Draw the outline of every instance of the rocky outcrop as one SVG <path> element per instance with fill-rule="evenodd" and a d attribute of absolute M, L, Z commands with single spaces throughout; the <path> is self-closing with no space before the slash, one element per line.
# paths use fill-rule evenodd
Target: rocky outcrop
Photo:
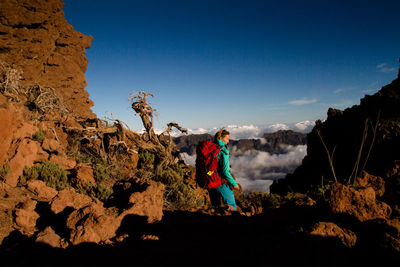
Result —
<path fill-rule="evenodd" d="M 123 220 L 128 216 L 139 216 L 149 223 L 153 223 L 161 220 L 163 216 L 163 201 L 164 185 L 160 183 L 151 181 L 147 183 L 138 180 L 126 181 L 117 183 L 124 193 L 122 198 L 115 199 L 123 202 L 114 202 L 118 206 L 112 205 L 104 207 L 102 202 L 96 201 L 85 195 L 77 193 L 71 188 L 57 191 L 45 185 L 43 181 L 33 180 L 27 182 L 27 188 L 21 187 L 12 187 L 0 181 L 0 242 L 15 230 L 26 236 L 31 237 L 37 242 L 44 243 L 53 247 L 64 248 L 71 244 L 75 245 L 83 243 L 100 243 L 107 242 L 116 236 Z M 48 218 L 66 218 L 63 222 L 52 220 Z"/>
<path fill-rule="evenodd" d="M 86 118 L 95 116 L 90 108 L 94 104 L 89 98 L 88 92 L 84 89 L 87 84 L 84 74 L 89 63 L 85 55 L 85 49 L 90 47 L 93 38 L 76 31 L 66 20 L 62 9 L 64 4 L 61 0 L 44 0 L 34 1 L 12 0 L 1 0 L 0 5 L 0 61 L 4 62 L 20 72 L 22 77 L 20 84 L 26 89 L 35 84 L 44 87 L 51 87 L 61 96 L 67 108 L 77 116 Z"/>

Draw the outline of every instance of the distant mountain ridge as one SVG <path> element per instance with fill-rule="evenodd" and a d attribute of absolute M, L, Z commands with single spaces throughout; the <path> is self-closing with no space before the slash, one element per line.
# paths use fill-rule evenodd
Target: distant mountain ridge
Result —
<path fill-rule="evenodd" d="M 284 149 L 281 145 L 290 145 L 294 146 L 301 145 L 305 145 L 307 142 L 307 135 L 302 133 L 291 131 L 293 130 L 280 130 L 273 133 L 266 133 L 259 139 L 247 139 L 231 140 L 229 144 L 232 149 L 232 155 L 240 154 L 250 150 L 262 151 L 275 154 L 284 153 Z M 191 134 L 193 135 L 181 136 L 173 139 L 180 151 L 192 155 L 196 153 L 196 146 L 200 141 L 209 140 L 213 140 L 213 136 L 209 134 Z"/>

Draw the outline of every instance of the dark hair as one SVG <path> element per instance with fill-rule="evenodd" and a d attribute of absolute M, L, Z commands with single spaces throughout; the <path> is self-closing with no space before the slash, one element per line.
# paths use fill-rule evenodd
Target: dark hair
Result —
<path fill-rule="evenodd" d="M 221 129 L 215 134 L 214 139 L 215 141 L 224 137 L 231 134 L 230 133 L 230 132 L 222 128 L 223 129 Z"/>

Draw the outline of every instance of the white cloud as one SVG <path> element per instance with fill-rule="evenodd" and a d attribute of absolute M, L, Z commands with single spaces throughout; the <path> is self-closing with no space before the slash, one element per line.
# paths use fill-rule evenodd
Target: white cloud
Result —
<path fill-rule="evenodd" d="M 389 67 L 388 68 L 387 63 L 380 63 L 382 64 L 378 64 L 376 67 L 376 69 L 380 72 L 386 73 L 390 73 L 395 72 L 396 69 L 393 67 Z"/>
<path fill-rule="evenodd" d="M 315 122 L 310 121 L 306 120 L 308 121 L 299 122 L 294 125 L 294 126 L 297 131 L 305 133 L 306 132 L 310 132 L 314 126 L 315 124 Z"/>
<path fill-rule="evenodd" d="M 303 105 L 315 103 L 317 102 L 317 99 L 300 99 L 298 100 L 294 100 L 289 102 L 289 104 L 294 105 Z"/>
<path fill-rule="evenodd" d="M 181 156 L 185 163 L 191 165 L 191 166 L 195 166 L 196 158 L 196 154 L 190 155 L 188 153 L 184 152 L 185 153 L 180 153 Z"/>
<path fill-rule="evenodd" d="M 353 87 L 348 87 L 344 88 L 339 88 L 333 92 L 336 94 L 338 94 L 344 92 L 350 91 L 356 89 Z"/>
<path fill-rule="evenodd" d="M 307 146 L 305 145 L 301 145 L 299 146 L 285 146 L 286 153 L 280 154 L 272 154 L 260 151 L 253 151 L 243 155 L 231 158 L 231 170 L 240 184 L 245 191 L 254 190 L 265 192 L 269 192 L 269 187 L 272 183 L 273 180 L 277 179 L 284 178 L 286 174 L 292 172 L 301 164 L 302 160 L 306 154 Z"/>
<path fill-rule="evenodd" d="M 272 125 L 267 127 L 267 132 L 275 132 L 281 130 L 288 130 L 290 129 L 288 125 L 284 124 L 274 124 Z"/>

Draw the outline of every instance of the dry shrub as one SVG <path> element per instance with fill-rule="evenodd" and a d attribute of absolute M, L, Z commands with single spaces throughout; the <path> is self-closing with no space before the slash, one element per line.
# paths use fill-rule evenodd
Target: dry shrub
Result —
<path fill-rule="evenodd" d="M 22 77 L 21 74 L 23 73 L 4 62 L 0 61 L 0 93 L 4 95 L 9 99 L 13 100 L 14 101 L 18 101 L 20 100 L 18 96 L 21 92 L 20 84 L 19 83 Z"/>
<path fill-rule="evenodd" d="M 51 110 L 55 110 L 59 111 L 62 116 L 69 114 L 69 112 L 65 105 L 65 104 L 61 96 L 51 87 L 43 87 L 37 84 L 29 87 L 27 91 L 27 99 L 28 105 L 33 109 L 37 110 L 39 113 L 44 114 Z"/>

